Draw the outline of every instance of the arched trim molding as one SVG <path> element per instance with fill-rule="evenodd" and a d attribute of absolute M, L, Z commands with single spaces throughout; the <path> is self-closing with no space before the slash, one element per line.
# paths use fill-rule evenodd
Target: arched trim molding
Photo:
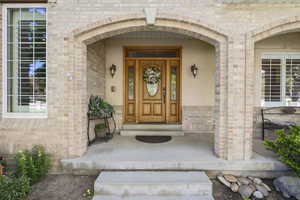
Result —
<path fill-rule="evenodd" d="M 248 36 L 249 37 L 251 37 L 252 41 L 255 42 L 262 40 L 275 35 L 278 34 L 283 33 L 300 28 L 300 16 L 293 16 L 295 17 L 291 17 L 279 20 L 271 23 L 252 31 Z"/>

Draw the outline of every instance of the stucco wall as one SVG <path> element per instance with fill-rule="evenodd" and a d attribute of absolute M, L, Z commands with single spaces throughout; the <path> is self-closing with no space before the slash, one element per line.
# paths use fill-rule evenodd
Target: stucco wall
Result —
<path fill-rule="evenodd" d="M 106 99 L 114 105 L 123 105 L 123 46 L 181 46 L 182 48 L 182 106 L 214 106 L 214 87 L 215 65 L 215 57 L 214 59 L 215 50 L 213 46 L 199 40 L 189 39 L 166 39 L 162 40 L 154 39 L 108 39 L 105 41 L 106 55 L 106 71 L 107 69 L 106 78 Z M 116 64 L 118 67 L 116 75 L 112 78 L 108 72 L 111 64 Z M 191 64 L 195 64 L 199 67 L 198 76 L 194 78 L 190 70 Z M 111 86 L 116 86 L 116 92 L 111 92 Z"/>

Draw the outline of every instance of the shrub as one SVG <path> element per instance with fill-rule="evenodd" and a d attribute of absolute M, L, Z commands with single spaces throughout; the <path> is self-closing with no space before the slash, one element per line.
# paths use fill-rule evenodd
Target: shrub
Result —
<path fill-rule="evenodd" d="M 30 181 L 31 184 L 33 184 L 37 178 L 36 171 L 32 159 L 32 157 L 29 151 L 19 151 L 16 156 L 16 164 L 17 168 L 16 169 L 16 173 L 18 177 L 28 177 Z"/>
<path fill-rule="evenodd" d="M 2 175 L 0 175 L 0 200 L 24 200 L 29 192 L 30 192 L 30 183 L 29 178 L 25 176 L 17 177 L 13 177 Z"/>
<path fill-rule="evenodd" d="M 33 164 L 35 168 L 35 172 L 37 177 L 36 181 L 39 181 L 44 178 L 47 174 L 51 166 L 51 162 L 50 155 L 46 153 L 46 151 L 44 147 L 40 145 L 36 145 L 38 146 L 34 146 L 32 150 L 32 158 Z"/>
<path fill-rule="evenodd" d="M 290 133 L 288 134 L 283 130 L 277 130 L 276 132 L 278 136 L 274 141 L 268 140 L 264 141 L 264 145 L 270 150 L 279 155 L 279 160 L 287 165 L 295 171 L 296 175 L 300 176 L 300 126 L 296 126 L 298 127 L 289 127 Z"/>
<path fill-rule="evenodd" d="M 50 159 L 50 155 L 46 153 L 46 152 L 43 146 L 38 145 L 33 147 L 31 152 L 27 151 L 19 151 L 16 156 L 16 160 L 17 168 L 16 173 L 18 177 L 22 177 L 24 176 L 29 178 L 30 182 L 31 185 L 39 181 L 43 178 L 45 177 L 49 170 L 51 165 Z"/>

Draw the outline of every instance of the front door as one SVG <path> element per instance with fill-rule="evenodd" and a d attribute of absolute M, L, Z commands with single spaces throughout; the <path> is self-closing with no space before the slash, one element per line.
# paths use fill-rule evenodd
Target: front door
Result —
<path fill-rule="evenodd" d="M 124 62 L 125 60 L 124 70 L 124 122 L 137 123 L 179 123 L 181 120 L 181 115 L 180 98 L 181 94 L 180 89 L 181 88 L 180 83 L 180 56 L 181 48 L 175 48 L 149 49 L 145 47 L 139 47 L 138 49 L 126 48 L 124 50 Z"/>
<path fill-rule="evenodd" d="M 139 96 L 140 94 L 139 101 L 139 122 L 161 122 L 161 123 L 166 121 L 166 78 L 165 80 L 166 74 L 166 61 L 162 60 L 140 60 L 139 63 L 140 68 L 139 73 L 139 81 L 140 89 Z"/>

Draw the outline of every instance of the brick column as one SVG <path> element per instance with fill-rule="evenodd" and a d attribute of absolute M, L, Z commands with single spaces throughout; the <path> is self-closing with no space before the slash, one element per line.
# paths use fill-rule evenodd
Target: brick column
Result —
<path fill-rule="evenodd" d="M 69 38 L 68 42 L 68 46 L 69 58 L 66 64 L 65 69 L 66 79 L 65 84 L 66 92 L 65 90 L 66 99 L 66 103 L 72 107 L 67 114 L 66 112 L 64 117 L 68 117 L 70 120 L 68 124 L 65 124 L 65 129 L 66 133 L 69 137 L 68 147 L 69 149 L 69 157 L 75 157 L 80 156 L 86 151 L 87 147 L 87 114 L 87 79 L 87 46 L 83 43 L 73 38 Z"/>
<path fill-rule="evenodd" d="M 225 159 L 227 158 L 227 126 L 226 128 L 227 120 L 227 72 L 227 60 L 228 50 L 227 41 L 223 40 L 225 41 L 219 42 L 215 47 L 216 53 L 216 57 L 215 90 L 215 97 L 214 118 L 215 122 L 214 145 L 214 153 L 219 157 Z"/>
<path fill-rule="evenodd" d="M 250 159 L 252 155 L 252 137 L 253 115 L 252 111 L 253 105 L 253 96 L 251 92 L 252 85 L 254 80 L 252 74 L 251 66 L 246 67 L 246 37 L 243 35 L 236 35 L 229 39 L 228 50 L 228 81 L 227 124 L 227 152 L 226 159 L 231 160 L 243 160 Z"/>

